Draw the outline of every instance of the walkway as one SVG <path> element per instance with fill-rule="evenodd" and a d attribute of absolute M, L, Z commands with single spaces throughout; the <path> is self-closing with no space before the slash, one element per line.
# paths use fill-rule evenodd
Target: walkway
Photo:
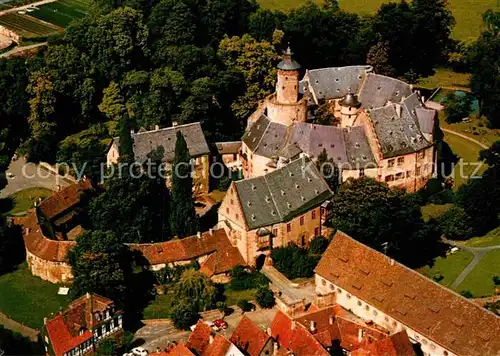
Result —
<path fill-rule="evenodd" d="M 15 12 L 22 10 L 29 9 L 27 8 L 35 7 L 46 4 L 58 1 L 56 0 L 44 0 L 40 1 L 25 5 L 0 11 L 0 16 L 1 16 L 8 13 Z"/>
<path fill-rule="evenodd" d="M 464 134 L 459 133 L 455 131 L 449 129 L 441 128 L 442 131 L 458 136 L 471 142 L 478 145 L 484 149 L 487 149 L 490 148 L 486 145 L 477 140 L 474 139 Z"/>
<path fill-rule="evenodd" d="M 0 58 L 4 58 L 26 51 L 34 49 L 38 47 L 45 46 L 47 45 L 47 42 L 40 42 L 42 43 L 32 44 L 34 45 L 22 46 L 23 47 L 18 46 L 9 51 L 2 54 L 0 54 Z"/>
<path fill-rule="evenodd" d="M 488 252 L 492 250 L 500 249 L 500 245 L 484 247 L 470 247 L 462 245 L 454 241 L 450 240 L 444 239 L 444 242 L 452 246 L 460 248 L 461 250 L 469 252 L 473 254 L 474 258 L 452 283 L 451 282 L 450 288 L 453 289 L 457 288 L 465 279 L 469 274 L 476 266 L 484 256 Z"/>
<path fill-rule="evenodd" d="M 289 301 L 293 303 L 298 302 L 305 300 L 306 304 L 311 302 L 314 300 L 315 294 L 314 285 L 308 286 L 303 286 L 299 287 L 295 285 L 287 278 L 275 268 L 271 266 L 264 266 L 261 270 L 262 273 L 268 277 L 274 287 L 280 291 Z"/>
<path fill-rule="evenodd" d="M 0 325 L 3 325 L 5 328 L 10 330 L 14 332 L 17 332 L 35 342 L 37 342 L 38 338 L 39 331 L 28 327 L 16 321 L 9 318 L 4 314 L 0 312 Z"/>

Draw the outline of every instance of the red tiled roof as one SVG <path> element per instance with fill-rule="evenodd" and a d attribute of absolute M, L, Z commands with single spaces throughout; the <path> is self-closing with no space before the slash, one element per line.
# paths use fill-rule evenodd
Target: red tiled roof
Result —
<path fill-rule="evenodd" d="M 246 265 L 237 248 L 233 248 L 224 229 L 220 229 L 210 232 L 203 232 L 200 237 L 195 236 L 158 243 L 148 244 L 128 244 L 133 249 L 141 252 L 151 265 L 164 264 L 180 261 L 186 261 L 216 252 L 220 252 L 220 256 L 214 256 L 215 260 L 211 260 L 209 265 L 205 266 L 205 272 L 215 274 L 229 271 L 233 267 L 237 264 Z"/>
<path fill-rule="evenodd" d="M 220 335 L 217 335 L 213 340 L 205 349 L 201 356 L 224 356 L 231 346 L 231 342 L 224 337 Z"/>
<path fill-rule="evenodd" d="M 189 337 L 187 342 L 187 346 L 191 349 L 196 351 L 200 356 L 209 343 L 210 341 L 210 337 L 213 333 L 213 331 L 209 325 L 202 320 L 199 320 L 196 325 L 195 329 L 194 329 Z"/>
<path fill-rule="evenodd" d="M 203 264 L 200 269 L 200 271 L 210 277 L 221 273 L 225 273 L 231 271 L 234 267 L 238 265 L 245 266 L 246 264 L 240 252 L 237 248 L 232 245 L 227 237 L 221 237 L 217 242 L 217 249 Z"/>
<path fill-rule="evenodd" d="M 74 184 L 71 185 L 55 193 L 43 201 L 39 206 L 39 210 L 43 215 L 46 218 L 50 220 L 67 210 L 75 206 L 80 202 L 81 194 L 86 191 L 93 190 L 93 187 L 89 179 L 83 179 Z"/>
<path fill-rule="evenodd" d="M 431 341 L 459 355 L 493 355 L 500 354 L 500 340 L 496 335 L 500 327 L 500 318 L 468 300 L 416 272 L 338 231 L 324 254 L 315 271 L 319 275 L 335 284 L 427 338 Z"/>
<path fill-rule="evenodd" d="M 361 347 L 361 346 L 370 341 L 379 340 L 386 338 L 387 334 L 372 328 L 369 328 L 363 325 L 358 324 L 346 319 L 338 317 L 335 322 L 338 327 L 340 335 L 340 346 L 344 349 L 351 351 Z M 359 339 L 359 335 L 360 331 L 362 334 L 361 342 Z"/>
<path fill-rule="evenodd" d="M 415 354 L 411 343 L 405 331 L 402 331 L 398 333 L 391 336 L 375 342 L 369 343 L 351 353 L 352 356 L 414 356 Z"/>
<path fill-rule="evenodd" d="M 52 319 L 47 321 L 45 327 L 55 353 L 59 356 L 73 349 L 77 346 L 86 341 L 92 337 L 92 332 L 88 330 L 100 323 L 94 319 L 94 313 L 103 311 L 114 303 L 111 300 L 95 294 L 87 294 L 72 302 L 65 311 Z M 83 327 L 83 332 L 80 336 L 79 334 Z"/>
<path fill-rule="evenodd" d="M 297 355 L 320 356 L 327 356 L 329 354 L 316 338 L 302 325 L 296 321 L 292 321 L 290 318 L 280 311 L 278 311 L 272 323 L 271 328 L 272 337 L 279 343 L 280 352 L 284 349 L 288 349 Z"/>
<path fill-rule="evenodd" d="M 252 321 L 248 317 L 244 316 L 243 317 L 237 326 L 230 339 L 230 341 L 240 349 L 250 356 L 259 356 L 261 352 L 270 338 L 268 334 L 262 330 Z"/>
<path fill-rule="evenodd" d="M 160 356 L 195 356 L 195 354 L 190 351 L 186 345 L 182 343 L 178 343 L 177 345 L 164 354 L 157 355 Z M 154 354 L 150 354 L 150 356 L 154 356 Z"/>

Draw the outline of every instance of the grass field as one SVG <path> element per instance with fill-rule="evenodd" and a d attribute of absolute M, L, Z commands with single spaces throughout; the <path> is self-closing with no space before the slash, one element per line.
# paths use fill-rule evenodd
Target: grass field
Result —
<path fill-rule="evenodd" d="M 492 280 L 493 276 L 500 276 L 500 250 L 492 250 L 487 253 L 462 283 L 458 286 L 457 291 L 460 292 L 465 290 L 469 290 L 476 297 L 489 296 L 493 295 L 495 286 Z"/>
<path fill-rule="evenodd" d="M 500 9 L 500 5 L 497 0 L 449 0 L 451 9 L 455 17 L 457 24 L 453 32 L 454 38 L 468 42 L 475 40 L 480 33 L 480 29 L 482 22 L 482 14 L 490 8 L 495 9 Z M 348 11 L 363 14 L 370 14 L 375 13 L 382 3 L 390 1 L 387 0 L 340 0 L 340 7 Z M 307 0 L 258 0 L 264 7 L 272 9 L 279 9 L 287 11 L 304 4 Z M 317 0 L 318 4 L 323 1 Z"/>
<path fill-rule="evenodd" d="M 432 218 L 436 218 L 440 216 L 453 206 L 453 204 L 445 204 L 441 205 L 433 204 L 427 204 L 421 208 L 423 218 L 426 222 Z"/>
<path fill-rule="evenodd" d="M 42 22 L 34 17 L 27 15 L 23 15 L 16 13 L 9 13 L 0 17 L 0 24 L 9 29 L 15 32 L 24 38 L 29 39 L 40 37 L 44 37 L 52 35 L 59 33 L 61 29 L 57 26 Z"/>
<path fill-rule="evenodd" d="M 500 245 L 500 227 L 498 227 L 487 234 L 483 236 L 479 237 L 475 237 L 466 241 L 460 243 L 464 245 L 464 246 L 473 247 L 486 247 Z"/>
<path fill-rule="evenodd" d="M 457 73 L 449 69 L 445 68 L 437 68 L 434 75 L 429 77 L 420 79 L 418 85 L 424 88 L 433 89 L 441 87 L 458 88 L 469 89 L 470 74 L 466 73 Z"/>
<path fill-rule="evenodd" d="M 59 312 L 60 308 L 64 308 L 68 305 L 70 300 L 68 296 L 61 296 L 57 294 L 59 286 L 43 280 L 37 277 L 32 276 L 25 263 L 21 265 L 17 271 L 0 276 L 0 311 L 9 317 L 32 328 L 41 328 L 44 317 L 50 317 L 51 313 L 55 313 Z"/>
<path fill-rule="evenodd" d="M 6 199 L 11 199 L 12 205 L 12 209 L 6 213 L 10 215 L 23 212 L 33 208 L 35 202 L 40 196 L 43 200 L 48 197 L 54 193 L 50 189 L 42 188 L 29 188 L 13 194 Z"/>
<path fill-rule="evenodd" d="M 84 0 L 59 0 L 59 1 L 40 6 L 38 10 L 31 13 L 31 15 L 37 18 L 54 24 L 62 27 L 66 27 L 74 20 L 84 17 L 87 13 L 89 2 Z"/>
<path fill-rule="evenodd" d="M 442 276 L 442 279 L 437 282 L 445 286 L 449 286 L 458 276 L 468 264 L 473 260 L 473 256 L 470 252 L 461 251 L 451 255 L 444 257 L 438 257 L 432 267 L 426 266 L 418 271 L 423 274 L 429 278 L 433 279 L 438 276 Z"/>

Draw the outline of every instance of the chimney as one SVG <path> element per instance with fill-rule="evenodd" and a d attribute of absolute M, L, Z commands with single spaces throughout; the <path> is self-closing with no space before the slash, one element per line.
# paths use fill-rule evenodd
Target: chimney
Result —
<path fill-rule="evenodd" d="M 364 333 L 363 329 L 359 328 L 361 329 L 358 329 L 358 343 L 361 343 L 363 339 L 363 335 Z"/>
<path fill-rule="evenodd" d="M 200 240 L 201 236 L 202 236 L 200 231 L 197 232 L 197 236 Z"/>
<path fill-rule="evenodd" d="M 155 125 L 155 131 L 158 131 L 159 129 L 159 125 Z"/>
<path fill-rule="evenodd" d="M 268 327 L 267 330 L 267 334 L 270 336 L 272 336 L 272 331 L 270 327 Z"/>
<path fill-rule="evenodd" d="M 89 301 L 91 297 L 91 296 L 89 292 L 86 293 L 86 297 Z"/>
<path fill-rule="evenodd" d="M 214 338 L 213 335 L 210 335 L 209 338 L 209 344 L 212 344 L 214 342 Z"/>
<path fill-rule="evenodd" d="M 47 317 L 44 317 L 43 321 L 45 326 L 46 324 L 47 326 L 48 318 Z"/>
<path fill-rule="evenodd" d="M 315 322 L 311 320 L 310 323 L 310 332 L 313 333 L 316 331 L 315 326 Z"/>
<path fill-rule="evenodd" d="M 425 97 L 423 96 L 421 97 L 422 103 L 425 103 Z"/>
<path fill-rule="evenodd" d="M 61 186 L 60 185 L 56 185 L 57 192 L 58 191 L 62 190 L 61 189 Z"/>
<path fill-rule="evenodd" d="M 329 324 L 332 325 L 334 324 L 334 317 L 335 316 L 331 315 L 329 317 Z"/>
<path fill-rule="evenodd" d="M 402 108 L 400 104 L 395 104 L 396 114 L 399 119 L 401 116 Z"/>
<path fill-rule="evenodd" d="M 296 321 L 294 320 L 292 320 L 291 326 L 291 330 L 295 330 L 296 328 Z"/>
<path fill-rule="evenodd" d="M 177 127 L 178 126 L 178 122 L 176 121 L 172 121 L 172 127 Z"/>
<path fill-rule="evenodd" d="M 390 261 L 390 265 L 393 266 L 394 266 L 395 260 L 391 258 Z"/>
<path fill-rule="evenodd" d="M 25 235 L 29 234 L 30 232 L 30 228 L 26 228 L 25 231 Z"/>
<path fill-rule="evenodd" d="M 211 227 L 209 230 L 210 235 L 213 235 L 213 230 Z"/>
<path fill-rule="evenodd" d="M 278 355 L 279 347 L 278 343 L 276 342 L 274 342 L 273 347 L 273 356 L 277 356 Z"/>

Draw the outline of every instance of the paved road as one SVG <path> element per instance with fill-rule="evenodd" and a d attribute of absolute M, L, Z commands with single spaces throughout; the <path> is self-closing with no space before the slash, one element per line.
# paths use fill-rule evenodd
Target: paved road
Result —
<path fill-rule="evenodd" d="M 37 187 L 41 187 L 53 190 L 57 190 L 58 186 L 65 187 L 69 185 L 68 181 L 59 176 L 42 169 L 38 166 L 32 163 L 28 163 L 22 158 L 11 163 L 7 172 L 13 174 L 15 178 L 7 179 L 7 186 L 0 191 L 0 198 L 4 198 L 18 191 L 28 188 Z"/>
<path fill-rule="evenodd" d="M 141 346 L 145 348 L 150 352 L 154 352 L 158 348 L 164 348 L 169 341 L 186 342 L 191 332 L 177 330 L 170 321 L 166 321 L 149 322 L 135 333 L 134 338 L 134 346 Z M 264 330 L 269 327 L 276 313 L 276 309 L 263 309 L 257 308 L 257 310 L 250 312 L 244 314 L 257 324 Z M 228 324 L 228 329 L 220 332 L 218 332 L 229 339 L 242 317 L 241 311 L 234 306 L 235 310 L 231 315 L 224 317 Z M 203 313 L 203 319 L 212 321 L 221 317 L 220 312 L 216 311 L 214 312 Z"/>
<path fill-rule="evenodd" d="M 17 7 L 4 10 L 0 11 L 0 16 L 6 14 L 6 13 L 15 12 L 29 8 L 38 6 L 57 1 L 58 0 L 44 0 L 36 2 L 30 4 Z"/>
<path fill-rule="evenodd" d="M 451 289 L 454 289 L 459 286 L 476 266 L 484 256 L 488 252 L 492 250 L 500 249 L 500 245 L 484 247 L 470 247 L 462 245 L 454 241 L 444 239 L 444 242 L 448 244 L 453 246 L 458 247 L 462 250 L 467 251 L 473 254 L 473 260 L 467 266 L 459 275 L 453 282 L 450 286 Z"/>
<path fill-rule="evenodd" d="M 47 42 L 41 42 L 43 43 L 39 43 L 27 46 L 21 46 L 23 47 L 18 46 L 9 51 L 2 54 L 0 54 L 0 58 L 8 57 L 12 55 L 33 49 L 39 47 L 48 45 L 47 44 Z"/>
<path fill-rule="evenodd" d="M 306 303 L 312 302 L 315 295 L 314 284 L 298 287 L 289 280 L 281 273 L 272 266 L 264 266 L 261 271 L 265 275 L 270 279 L 272 287 L 276 288 L 291 302 L 298 302 L 305 299 Z"/>

